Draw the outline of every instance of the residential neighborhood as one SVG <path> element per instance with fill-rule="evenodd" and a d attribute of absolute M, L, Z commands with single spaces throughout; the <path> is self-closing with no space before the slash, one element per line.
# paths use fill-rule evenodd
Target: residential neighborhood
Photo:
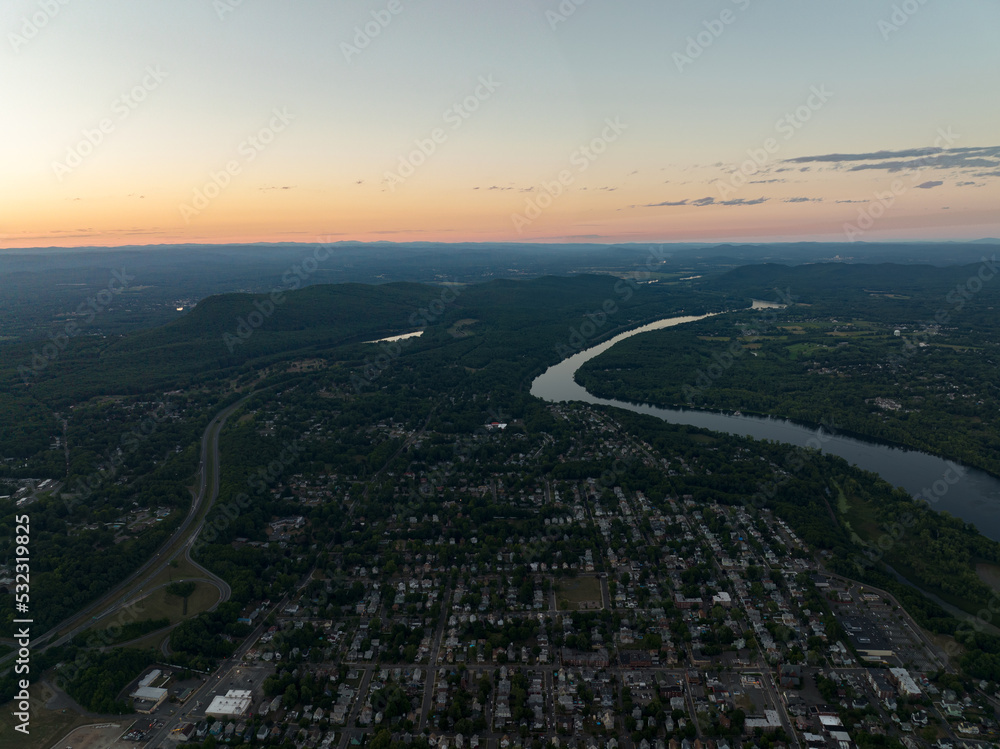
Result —
<path fill-rule="evenodd" d="M 454 463 L 405 478 L 420 487 L 418 496 L 407 504 L 401 482 L 393 509 L 380 518 L 353 517 L 357 531 L 373 522 L 383 552 L 372 558 L 354 553 L 346 530 L 330 544 L 331 575 L 316 568 L 279 601 L 258 600 L 240 614 L 253 632 L 214 673 L 197 674 L 163 666 L 157 676 L 168 696 L 149 710 L 153 728 L 131 733 L 153 748 L 206 740 L 302 747 L 387 746 L 394 742 L 435 747 L 622 749 L 729 749 L 772 746 L 849 749 L 893 738 L 910 748 L 980 746 L 997 740 L 996 684 L 967 685 L 948 671 L 947 654 L 918 627 L 890 594 L 832 573 L 786 522 L 765 508 L 697 501 L 692 495 L 664 496 L 624 487 L 616 474 L 577 480 L 532 475 L 532 453 L 518 451 L 513 428 L 502 437 L 513 444 L 505 473 L 445 490 L 434 482 L 453 484 Z M 581 456 L 622 455 L 624 464 L 676 475 L 707 470 L 694 458 L 667 456 L 622 434 L 613 418 L 583 406 L 553 406 L 552 411 L 581 435 L 572 448 Z M 279 549 L 297 555 L 312 522 L 308 508 L 340 498 L 351 478 L 295 474 L 276 481 L 269 492 L 301 504 L 304 513 L 272 518 L 263 541 L 236 537 L 232 548 Z M 406 437 L 398 424 L 374 427 Z M 475 439 L 500 439 L 492 429 Z"/>

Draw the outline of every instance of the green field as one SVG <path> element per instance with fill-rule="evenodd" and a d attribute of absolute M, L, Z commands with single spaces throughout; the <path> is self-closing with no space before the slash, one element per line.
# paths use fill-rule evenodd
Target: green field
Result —
<path fill-rule="evenodd" d="M 603 608 L 603 598 L 601 588 L 600 579 L 594 576 L 585 576 L 561 582 L 558 587 L 556 593 L 558 608 L 564 610 L 597 609 Z"/>
<path fill-rule="evenodd" d="M 183 620 L 192 618 L 201 612 L 206 610 L 219 600 L 219 590 L 212 585 L 202 582 L 198 582 L 192 595 L 188 598 L 187 613 L 183 612 L 183 600 L 179 597 L 168 594 L 164 587 L 156 590 L 138 602 L 124 609 L 135 615 L 129 616 L 128 620 L 158 619 L 162 617 L 167 617 L 173 625 Z"/>

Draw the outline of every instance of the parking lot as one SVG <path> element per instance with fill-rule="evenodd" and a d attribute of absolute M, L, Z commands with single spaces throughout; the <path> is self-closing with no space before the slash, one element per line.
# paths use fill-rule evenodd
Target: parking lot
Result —
<path fill-rule="evenodd" d="M 921 672 L 934 671 L 937 667 L 926 652 L 924 644 L 916 639 L 904 613 L 885 603 L 881 597 L 859 586 L 853 586 L 848 592 L 850 600 L 832 604 L 833 611 L 838 621 L 844 628 L 851 642 L 859 652 L 870 651 L 875 660 L 882 659 L 891 666 L 909 667 Z M 881 655 L 889 651 L 892 655 Z"/>

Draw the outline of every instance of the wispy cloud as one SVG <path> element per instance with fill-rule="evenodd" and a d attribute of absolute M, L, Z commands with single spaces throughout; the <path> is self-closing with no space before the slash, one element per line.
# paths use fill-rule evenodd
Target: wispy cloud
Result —
<path fill-rule="evenodd" d="M 633 207 L 659 207 L 678 206 L 682 206 L 689 205 L 689 201 L 685 199 L 680 201 L 666 201 L 659 203 L 650 204 L 646 204 L 641 206 L 630 206 Z"/>
<path fill-rule="evenodd" d="M 755 199 L 736 199 L 725 201 L 721 201 L 718 205 L 729 206 L 757 205 L 766 202 L 771 199 L 764 197 L 760 197 Z"/>
<path fill-rule="evenodd" d="M 691 206 L 695 207 L 716 206 L 741 206 L 756 205 L 765 202 L 771 199 L 765 197 L 761 197 L 753 199 L 746 199 L 742 198 L 723 201 L 716 200 L 716 198 L 710 196 L 697 199 L 686 199 L 678 201 L 666 201 L 658 203 L 639 205 L 634 205 L 629 207 L 642 207 L 646 208 L 661 207 Z"/>
<path fill-rule="evenodd" d="M 949 148 L 931 147 L 890 151 L 890 150 L 851 154 L 837 153 L 798 157 L 786 160 L 782 163 L 795 164 L 805 164 L 810 163 L 829 164 L 836 168 L 851 171 L 878 170 L 893 172 L 922 168 L 967 170 L 980 169 L 1000 169 L 1000 145 L 990 147 L 973 147 Z"/>
<path fill-rule="evenodd" d="M 787 163 L 831 162 L 874 161 L 892 159 L 919 157 L 929 154 L 940 153 L 945 149 L 931 147 L 891 151 L 887 150 L 855 154 L 838 153 L 798 157 L 784 160 Z"/>

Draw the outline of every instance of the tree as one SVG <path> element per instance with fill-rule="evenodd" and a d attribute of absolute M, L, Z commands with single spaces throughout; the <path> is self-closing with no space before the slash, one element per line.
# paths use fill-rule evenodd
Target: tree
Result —
<path fill-rule="evenodd" d="M 183 599 L 182 615 L 187 615 L 188 600 L 189 596 L 193 593 L 196 588 L 196 583 L 192 581 L 186 581 L 184 582 L 176 582 L 168 584 L 165 589 L 168 594 L 179 597 Z"/>

